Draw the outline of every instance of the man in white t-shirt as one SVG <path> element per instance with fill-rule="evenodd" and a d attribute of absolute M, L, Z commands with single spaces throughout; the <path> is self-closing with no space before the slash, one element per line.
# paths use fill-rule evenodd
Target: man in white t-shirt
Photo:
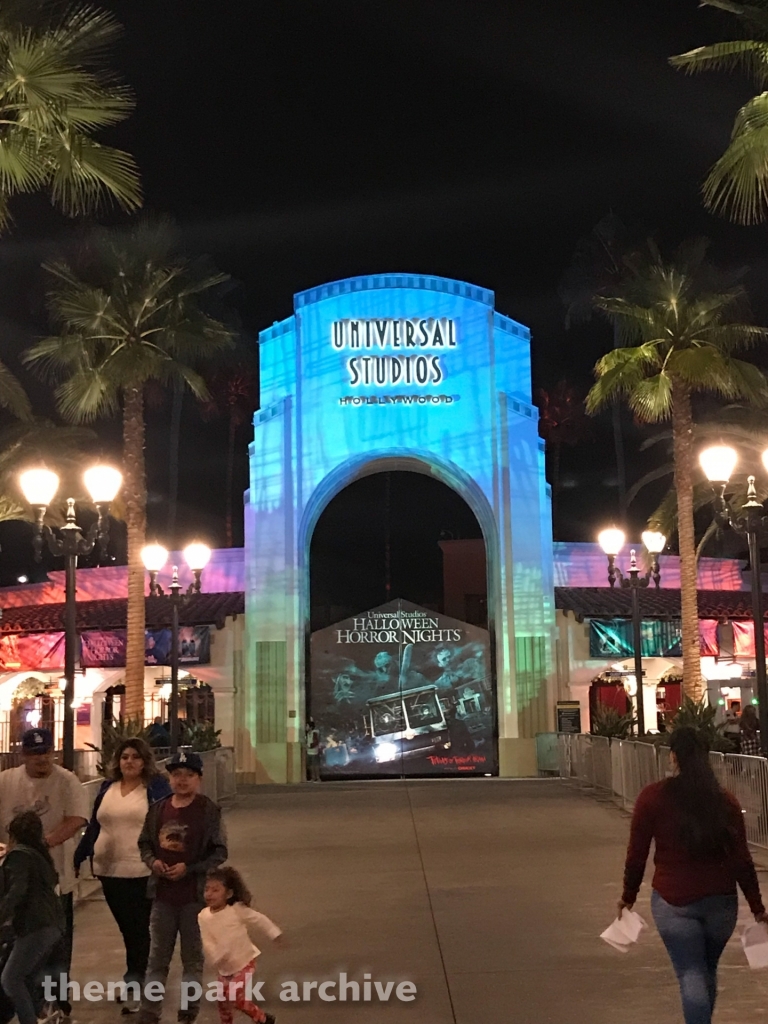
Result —
<path fill-rule="evenodd" d="M 66 933 L 51 955 L 51 968 L 57 983 L 61 972 L 69 976 L 72 950 L 73 910 L 73 892 L 75 884 L 73 837 L 87 824 L 88 804 L 83 787 L 75 775 L 54 763 L 53 737 L 47 729 L 30 729 L 22 737 L 22 766 L 0 772 L 0 827 L 3 841 L 7 841 L 7 829 L 11 820 L 22 811 L 33 810 L 40 816 L 46 842 L 59 877 L 59 892 L 66 923 Z M 60 993 L 59 1006 L 67 1016 L 72 1011 L 64 993 Z"/>

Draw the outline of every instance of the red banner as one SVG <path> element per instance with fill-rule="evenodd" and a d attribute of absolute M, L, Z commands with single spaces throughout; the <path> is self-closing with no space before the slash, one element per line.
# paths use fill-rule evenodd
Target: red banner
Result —
<path fill-rule="evenodd" d="M 700 650 L 701 656 L 711 656 L 715 657 L 719 656 L 719 645 L 717 633 L 718 620 L 712 619 L 699 621 L 699 628 Z"/>
<path fill-rule="evenodd" d="M 47 634 L 31 634 L 21 635 L 11 634 L 0 637 L 0 671 L 38 670 L 49 671 L 63 670 L 64 664 L 64 632 Z"/>
<path fill-rule="evenodd" d="M 732 621 L 734 644 L 734 657 L 755 657 L 754 629 L 754 623 L 751 621 Z M 764 634 L 766 638 L 766 645 L 768 648 L 768 624 L 764 628 Z"/>

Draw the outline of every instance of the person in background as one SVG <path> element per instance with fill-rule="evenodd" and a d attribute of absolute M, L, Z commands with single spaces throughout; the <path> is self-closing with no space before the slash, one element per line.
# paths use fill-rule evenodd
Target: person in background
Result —
<path fill-rule="evenodd" d="M 146 983 L 159 982 L 165 987 L 178 935 L 180 939 L 184 982 L 197 982 L 201 987 L 204 960 L 197 914 L 204 908 L 204 891 L 207 872 L 224 862 L 227 857 L 227 846 L 219 807 L 200 792 L 203 769 L 202 760 L 197 753 L 180 751 L 166 764 L 171 781 L 172 795 L 150 806 L 138 842 L 142 859 L 152 873 L 148 890 L 153 899 L 150 920 L 150 949 Z M 138 1020 L 139 1024 L 154 1024 L 161 1019 L 163 1003 L 143 997 Z M 199 1012 L 199 1000 L 178 1011 L 179 1024 L 193 1024 Z"/>
<path fill-rule="evenodd" d="M 308 718 L 306 725 L 305 734 L 306 748 L 307 774 L 310 781 L 315 782 L 320 782 L 320 734 L 316 726 L 313 718 Z"/>
<path fill-rule="evenodd" d="M 53 863 L 58 875 L 59 895 L 65 924 L 62 936 L 51 953 L 50 972 L 58 982 L 61 975 L 68 977 L 71 964 L 73 929 L 73 892 L 76 883 L 73 838 L 88 821 L 88 802 L 82 785 L 73 773 L 54 763 L 53 736 L 47 729 L 31 729 L 24 733 L 21 743 L 22 765 L 0 772 L 0 825 L 6 834 L 10 823 L 18 815 L 27 810 L 33 811 L 40 817 L 46 845 L 50 850 Z M 66 1017 L 72 1009 L 64 992 L 58 992 L 58 1006 Z"/>
<path fill-rule="evenodd" d="M 170 734 L 163 724 L 160 717 L 156 717 L 149 729 L 148 736 L 148 741 L 151 747 L 170 747 Z"/>
<path fill-rule="evenodd" d="M 754 705 L 748 704 L 742 712 L 740 720 L 740 753 L 744 755 L 759 756 L 761 752 L 758 715 Z"/>
<path fill-rule="evenodd" d="M 717 993 L 717 969 L 720 956 L 735 928 L 738 914 L 737 882 L 742 890 L 757 921 L 768 923 L 738 801 L 719 786 L 709 761 L 707 745 L 694 728 L 684 727 L 673 731 L 670 742 L 670 762 L 674 775 L 644 788 L 635 803 L 625 868 L 623 894 L 619 904 L 619 915 L 634 906 L 643 877 L 652 839 L 655 843 L 655 871 L 652 884 L 651 908 L 655 922 L 669 954 L 680 988 L 685 1024 L 711 1024 Z"/>
<path fill-rule="evenodd" d="M 0 901 L 0 929 L 4 933 L 10 932 L 13 938 L 13 948 L 0 977 L 2 988 L 14 1005 L 19 1024 L 38 1024 L 33 991 L 38 970 L 62 935 L 63 915 L 55 890 L 58 878 L 49 850 L 44 840 L 41 820 L 34 811 L 25 811 L 12 819 L 8 826 L 8 853 L 0 869 L 3 895 Z"/>
<path fill-rule="evenodd" d="M 205 956 L 218 973 L 224 997 L 218 1004 L 221 1024 L 233 1024 L 233 1009 L 239 1009 L 258 1024 L 274 1024 L 275 1018 L 247 999 L 245 994 L 255 971 L 255 962 L 261 951 L 253 944 L 249 934 L 249 927 L 259 928 L 270 940 L 277 940 L 282 932 L 266 915 L 251 909 L 251 895 L 238 871 L 230 866 L 223 866 L 208 872 L 205 889 L 206 908 L 201 911 L 198 918 Z"/>
<path fill-rule="evenodd" d="M 732 743 L 735 753 L 740 753 L 740 737 L 741 731 L 738 712 L 730 707 L 726 712 L 726 719 L 722 734 Z"/>
<path fill-rule="evenodd" d="M 167 778 L 157 770 L 151 748 L 140 737 L 122 740 L 115 750 L 109 776 L 99 789 L 90 821 L 75 853 L 75 866 L 78 871 L 85 860 L 90 860 L 92 872 L 101 882 L 105 899 L 122 935 L 126 956 L 125 983 L 134 985 L 134 998 L 138 1001 L 147 968 L 150 942 L 149 929 L 151 902 L 147 894 L 147 884 L 151 872 L 140 856 L 138 842 L 149 806 L 171 794 L 171 788 Z"/>

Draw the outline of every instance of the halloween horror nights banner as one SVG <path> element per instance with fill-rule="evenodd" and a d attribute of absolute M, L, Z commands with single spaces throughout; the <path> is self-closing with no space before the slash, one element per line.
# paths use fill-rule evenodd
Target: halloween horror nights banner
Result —
<path fill-rule="evenodd" d="M 321 773 L 324 778 L 360 776 L 496 774 L 497 767 L 495 692 L 491 677 L 489 634 L 485 630 L 399 600 L 315 632 L 311 638 L 311 678 L 308 710 L 321 736 Z"/>

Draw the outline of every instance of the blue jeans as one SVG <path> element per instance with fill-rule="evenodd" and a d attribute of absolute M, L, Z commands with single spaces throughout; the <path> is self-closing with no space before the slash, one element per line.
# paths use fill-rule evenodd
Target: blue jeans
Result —
<path fill-rule="evenodd" d="M 675 906 L 668 903 L 654 889 L 651 902 L 654 920 L 669 955 L 679 983 L 685 1024 L 711 1024 L 717 993 L 717 968 L 720 957 L 736 926 L 738 907 L 737 895 L 714 895 L 683 906 Z"/>
<path fill-rule="evenodd" d="M 40 968 L 57 941 L 61 938 L 61 931 L 53 925 L 32 932 L 16 939 L 11 952 L 0 977 L 3 990 L 14 1005 L 19 1024 L 36 1024 L 37 1018 L 32 993 Z"/>

